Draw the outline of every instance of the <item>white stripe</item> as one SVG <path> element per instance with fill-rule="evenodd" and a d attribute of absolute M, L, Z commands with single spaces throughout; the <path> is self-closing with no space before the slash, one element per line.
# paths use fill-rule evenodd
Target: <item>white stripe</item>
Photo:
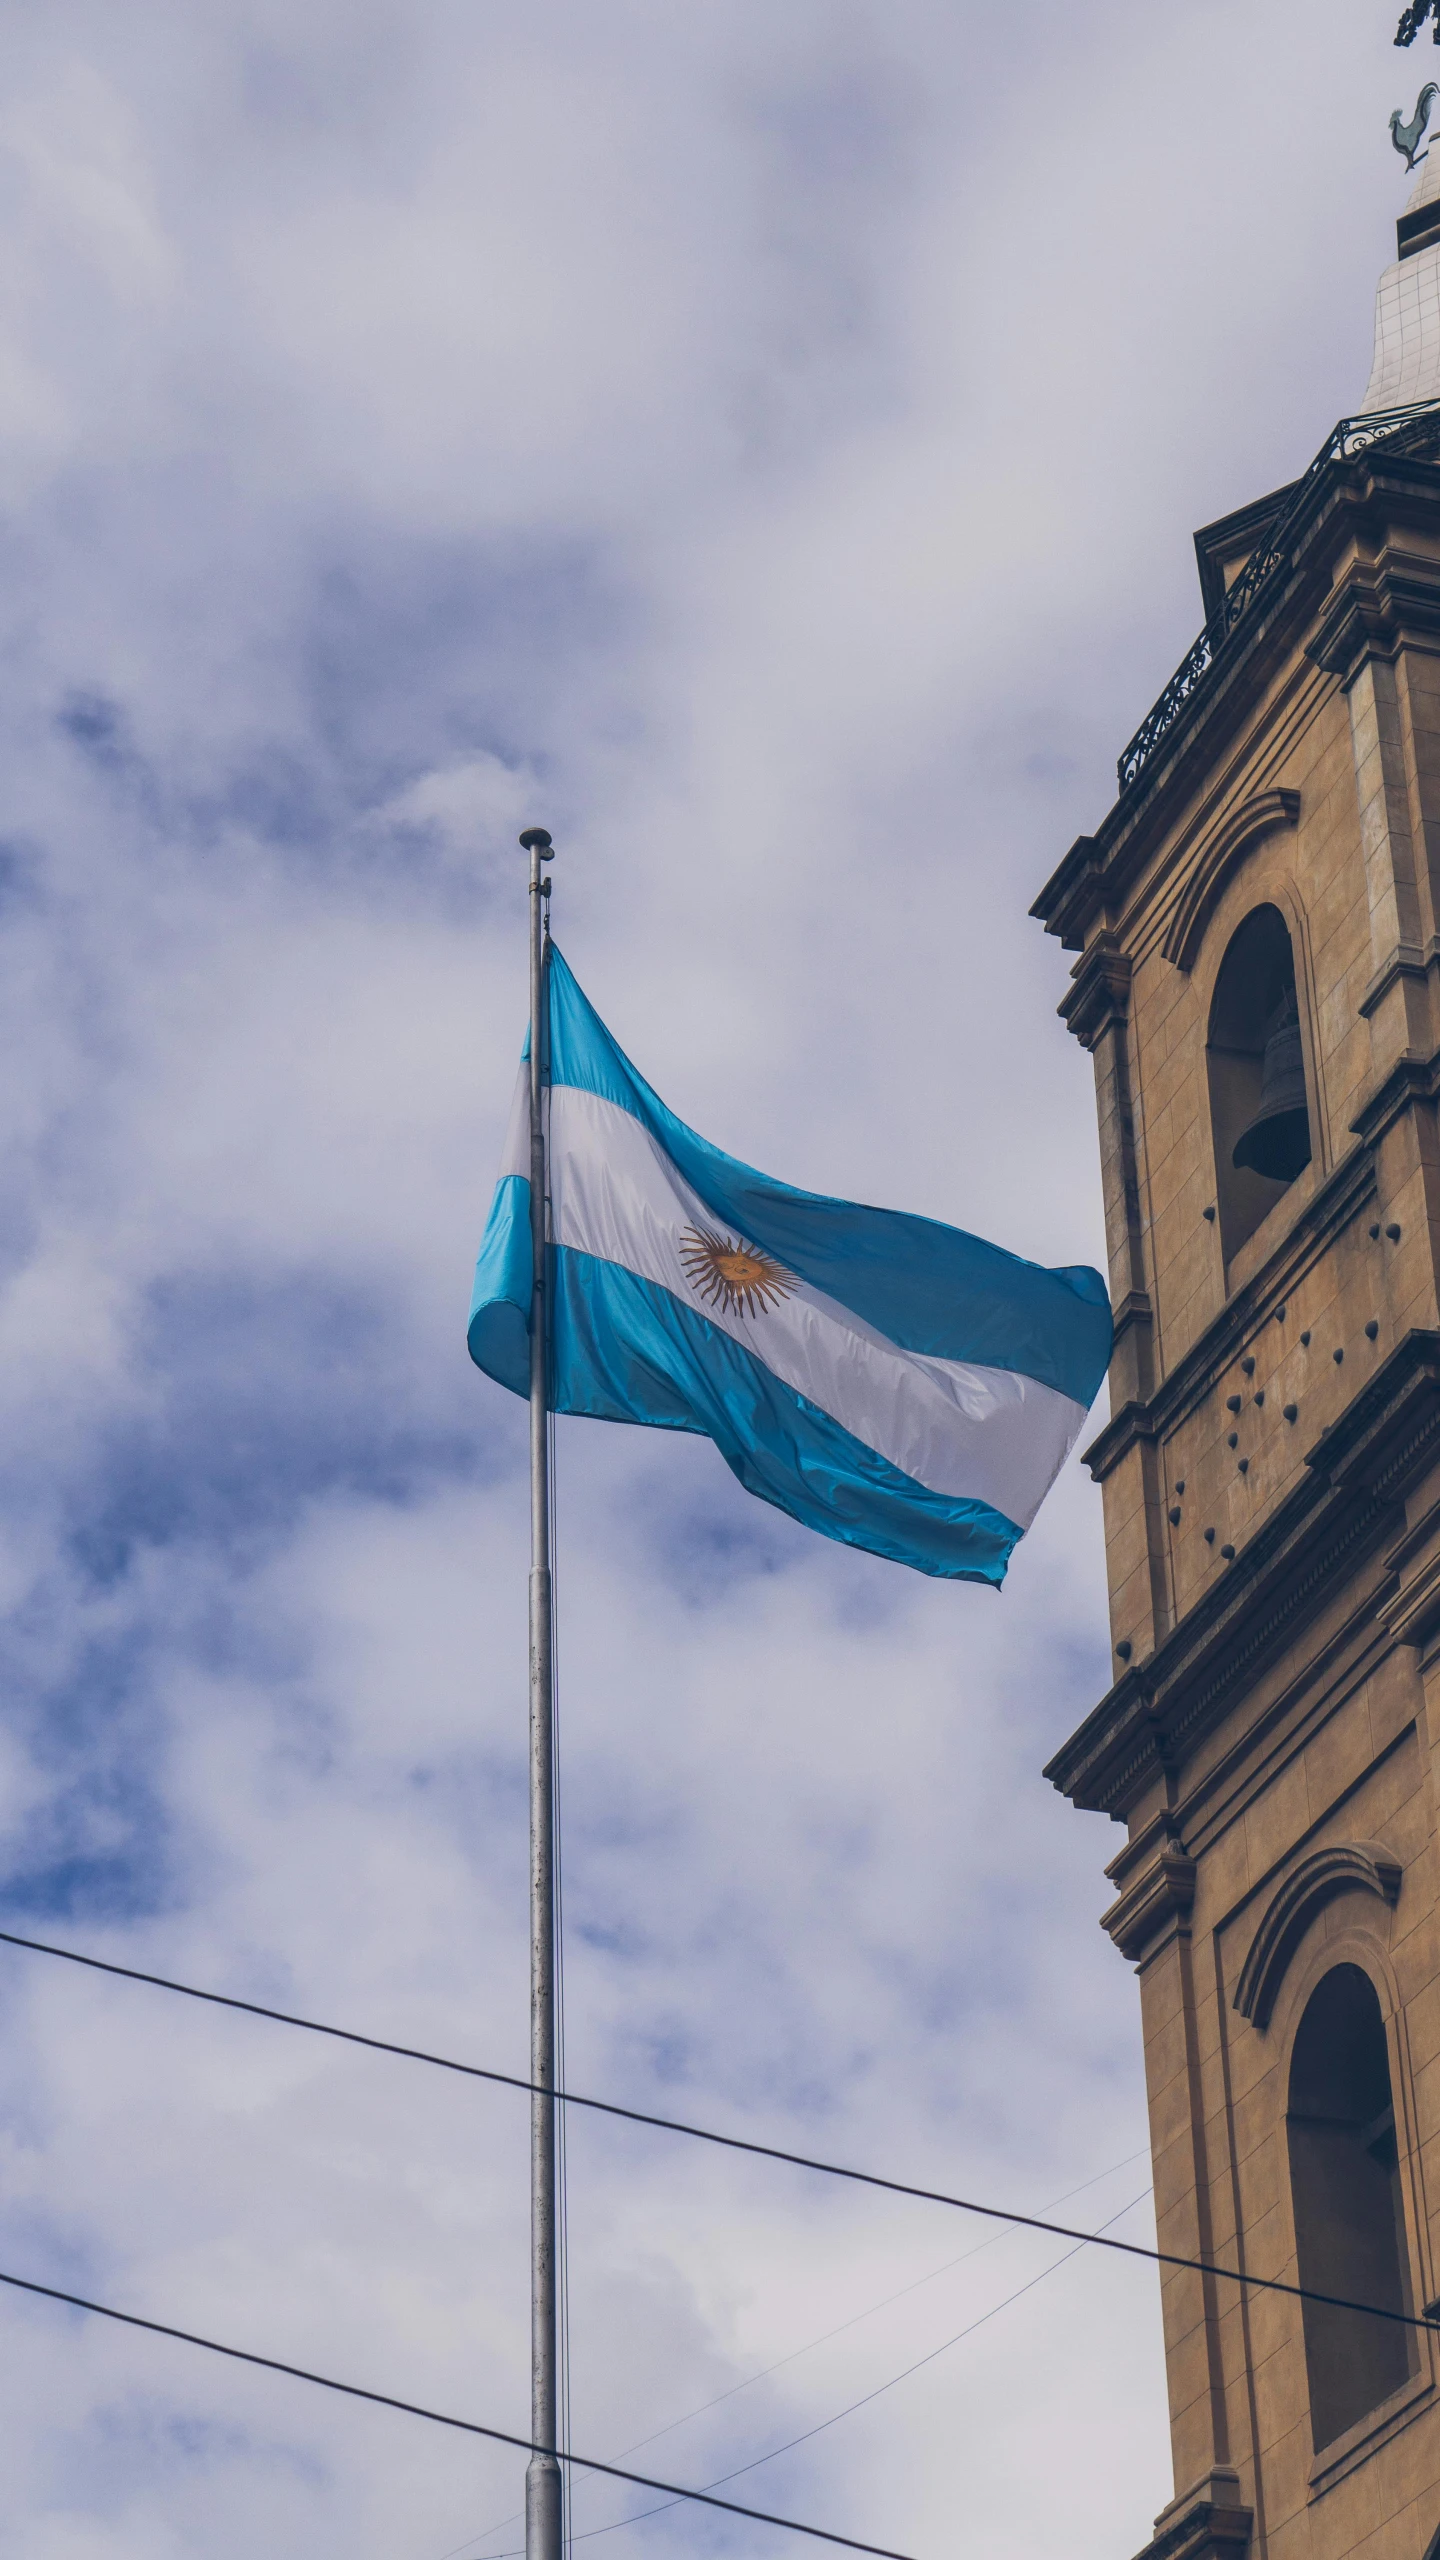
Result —
<path fill-rule="evenodd" d="M 499 1171 L 498 1179 L 517 1176 L 528 1181 L 530 1176 L 530 1091 L 528 1059 L 521 1059 Z"/>
<path fill-rule="evenodd" d="M 778 1377 L 899 1469 L 942 1496 L 980 1499 L 1027 1528 L 1085 1421 L 1085 1407 L 1020 1373 L 907 1352 L 822 1292 L 794 1279 L 784 1300 L 748 1315 L 703 1302 L 681 1262 L 681 1235 L 686 1226 L 715 1227 L 716 1219 L 634 1115 L 587 1091 L 556 1085 L 550 1095 L 550 1182 L 556 1243 L 612 1263 L 658 1284 L 752 1352 Z"/>

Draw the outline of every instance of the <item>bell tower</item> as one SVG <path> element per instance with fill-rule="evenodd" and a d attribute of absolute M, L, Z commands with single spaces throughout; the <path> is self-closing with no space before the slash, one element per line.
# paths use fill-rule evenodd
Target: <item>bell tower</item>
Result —
<path fill-rule="evenodd" d="M 1143 2560 L 1440 2560 L 1440 2333 L 1422 2325 L 1440 2290 L 1440 585 L 1440 150 L 1421 168 L 1377 302 L 1375 369 L 1360 410 L 1336 427 L 1302 476 L 1196 535 L 1205 629 L 1120 758 L 1115 806 L 1060 864 L 1033 911 L 1077 958 L 1062 1016 L 1094 1058 L 1116 1338 L 1110 1420 L 1086 1455 L 1104 1502 L 1115 1682 L 1046 1772 L 1073 1803 L 1124 1826 L 1104 1926 L 1139 1978 L 1161 2248 L 1413 2315 L 1415 2328 L 1174 2270 L 1162 2282 L 1175 2489 Z"/>

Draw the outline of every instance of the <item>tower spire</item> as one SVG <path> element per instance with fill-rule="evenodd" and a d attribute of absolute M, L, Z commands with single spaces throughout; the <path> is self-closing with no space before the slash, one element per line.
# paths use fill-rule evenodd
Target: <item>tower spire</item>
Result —
<path fill-rule="evenodd" d="M 1416 158 L 1417 180 L 1397 223 L 1397 259 L 1382 272 L 1377 289 L 1374 352 L 1371 375 L 1359 413 L 1371 413 L 1440 399 L 1440 150 L 1432 150 Z"/>

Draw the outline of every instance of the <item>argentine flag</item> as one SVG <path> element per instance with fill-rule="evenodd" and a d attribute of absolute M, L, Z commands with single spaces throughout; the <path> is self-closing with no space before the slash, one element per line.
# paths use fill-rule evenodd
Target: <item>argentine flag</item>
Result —
<path fill-rule="evenodd" d="M 745 1487 L 821 1533 L 937 1576 L 998 1583 L 1079 1433 L 1108 1363 L 1113 1329 L 1102 1278 L 1088 1267 L 1047 1270 L 932 1220 L 797 1191 L 721 1153 L 674 1117 L 621 1052 L 552 944 L 549 963 L 548 1151 L 552 1240 L 551 1401 L 556 1411 L 709 1435 Z M 516 1394 L 528 1396 L 532 1281 L 528 1064 L 522 1065 L 505 1155 L 478 1261 L 467 1340 L 476 1365 Z"/>

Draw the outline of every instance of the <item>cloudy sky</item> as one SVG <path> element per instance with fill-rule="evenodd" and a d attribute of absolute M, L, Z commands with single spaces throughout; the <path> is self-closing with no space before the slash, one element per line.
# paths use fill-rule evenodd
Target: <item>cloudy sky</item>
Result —
<path fill-rule="evenodd" d="M 555 831 L 557 937 L 602 1014 L 671 1105 L 718 1143 L 792 1181 L 952 1219 L 1049 1263 L 1102 1258 L 1089 1065 L 1054 1019 L 1067 964 L 1025 914 L 1050 868 L 1110 802 L 1114 758 L 1199 625 L 1190 529 L 1294 475 L 1367 381 L 1373 289 L 1407 183 L 1385 132 L 1432 62 L 1390 49 L 1395 0 L 1039 0 L 1002 10 L 973 0 L 210 0 L 14 0 L 0 12 L 0 1026 L 6 1099 L 0 1196 L 0 1918 L 4 1925 L 514 2071 L 525 2063 L 524 1412 L 468 1367 L 463 1318 L 525 1014 L 521 824 Z M 576 1423 L 559 1429 L 569 2074 L 574 2085 L 911 2177 L 1147 2231 L 1135 1985 L 1096 1927 L 1117 1834 L 1052 1795 L 1040 1767 L 1109 1681 L 1098 1493 L 1072 1465 L 996 1596 L 928 1582 L 809 1537 L 742 1495 L 710 1447 Z M 1147 2271 L 1018 2237 L 636 2131 L 577 2122 L 570 2145 L 574 2444 L 624 2459 L 914 2553 L 1125 2560 L 1171 2492 L 1154 2286 Z M 0 2266 L 516 2431 L 527 2426 L 525 2111 L 517 2099 L 0 1949 Z M 522 2459 L 11 2295 L 1 2299 L 0 2552 L 20 2560 L 494 2560 L 515 2549 Z M 574 2504 L 598 2555 L 780 2554 L 794 2540 L 591 2483 Z"/>

